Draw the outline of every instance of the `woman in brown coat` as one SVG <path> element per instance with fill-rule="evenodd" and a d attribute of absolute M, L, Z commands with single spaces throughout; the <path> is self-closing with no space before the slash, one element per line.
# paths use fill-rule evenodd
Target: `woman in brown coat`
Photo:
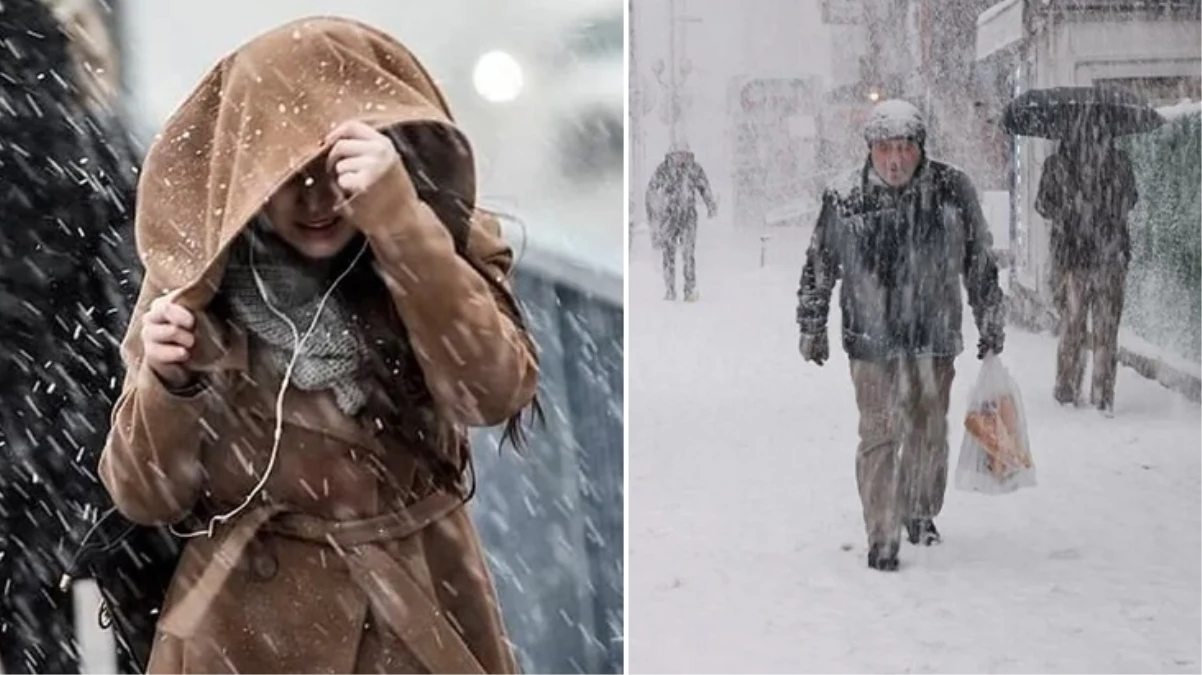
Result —
<path fill-rule="evenodd" d="M 169 524 L 188 541 L 162 610 L 149 667 L 150 672 L 514 672 L 515 666 L 475 530 L 464 507 L 474 483 L 464 427 L 507 423 L 507 436 L 520 441 L 519 414 L 534 409 L 538 371 L 533 347 L 506 281 L 512 258 L 493 218 L 474 209 L 475 179 L 470 147 L 453 123 L 440 93 L 414 57 L 393 39 L 369 27 L 341 19 L 315 18 L 290 23 L 253 40 L 219 62 L 169 121 L 148 154 L 139 188 L 136 240 L 146 271 L 136 312 L 122 345 L 129 371 L 99 472 L 121 513 L 138 524 Z"/>

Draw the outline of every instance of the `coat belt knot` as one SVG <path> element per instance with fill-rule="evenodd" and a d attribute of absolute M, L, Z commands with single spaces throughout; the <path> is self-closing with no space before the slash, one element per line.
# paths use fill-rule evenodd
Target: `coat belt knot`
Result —
<path fill-rule="evenodd" d="M 400 510 L 357 520 L 333 521 L 287 510 L 284 505 L 267 505 L 246 513 L 226 530 L 212 560 L 192 588 L 161 620 L 158 630 L 182 639 L 191 636 L 228 576 L 246 553 L 248 546 L 260 532 L 327 545 L 334 549 L 347 564 L 352 580 L 364 593 L 378 619 L 407 644 L 431 672 L 458 673 L 484 673 L 483 668 L 434 599 L 407 568 L 380 546 L 381 542 L 404 540 L 463 506 L 462 499 L 441 491 Z"/>

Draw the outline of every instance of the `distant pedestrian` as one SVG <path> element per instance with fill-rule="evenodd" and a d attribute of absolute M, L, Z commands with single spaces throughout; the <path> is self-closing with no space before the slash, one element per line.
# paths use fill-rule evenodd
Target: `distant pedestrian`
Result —
<path fill-rule="evenodd" d="M 708 208 L 708 216 L 712 219 L 717 215 L 717 205 L 705 172 L 692 153 L 685 148 L 669 151 L 654 173 L 647 188 L 646 203 L 653 240 L 663 255 L 663 271 L 666 288 L 665 300 L 676 300 L 676 257 L 679 249 L 683 264 L 684 299 L 690 302 L 697 300 L 695 251 L 697 239 L 696 193 L 700 193 Z"/>

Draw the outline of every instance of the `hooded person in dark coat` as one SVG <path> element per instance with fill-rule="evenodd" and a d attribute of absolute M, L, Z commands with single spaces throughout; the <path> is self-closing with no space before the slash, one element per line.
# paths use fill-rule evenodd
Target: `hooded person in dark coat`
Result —
<path fill-rule="evenodd" d="M 127 140 L 112 134 L 113 122 L 99 118 L 86 105 L 64 30 L 40 0 L 5 0 L 0 6 L 0 239 L 0 655 L 4 672 L 79 672 L 71 594 L 56 586 L 88 523 L 108 500 L 95 472 L 109 424 L 109 415 L 123 376 L 117 342 L 124 329 L 138 281 L 132 249 L 132 200 L 135 177 Z"/>
<path fill-rule="evenodd" d="M 647 189 L 646 200 L 648 215 L 656 245 L 663 252 L 663 270 L 666 286 L 666 300 L 676 299 L 676 255 L 679 247 L 683 264 L 684 290 L 685 300 L 690 302 L 698 299 L 696 288 L 695 249 L 697 234 L 696 194 L 700 193 L 707 206 L 709 218 L 715 217 L 717 206 L 706 174 L 692 152 L 685 149 L 670 151 L 654 173 Z"/>
<path fill-rule="evenodd" d="M 963 283 L 979 331 L 978 358 L 1002 352 L 1004 338 L 1004 305 L 988 227 L 971 181 L 963 171 L 926 156 L 926 125 L 919 111 L 906 101 L 892 100 L 876 105 L 864 130 L 870 158 L 827 188 L 800 280 L 797 315 L 800 332 L 799 349 L 804 359 L 822 365 L 829 357 L 827 318 L 834 285 L 841 280 L 842 341 L 849 358 L 860 419 L 856 471 L 869 545 L 867 566 L 887 572 L 898 569 L 899 535 L 904 524 L 911 544 L 930 545 L 941 540 L 933 520 L 941 512 L 946 488 L 949 450 L 947 413 L 956 357 L 963 351 L 962 324 Z"/>

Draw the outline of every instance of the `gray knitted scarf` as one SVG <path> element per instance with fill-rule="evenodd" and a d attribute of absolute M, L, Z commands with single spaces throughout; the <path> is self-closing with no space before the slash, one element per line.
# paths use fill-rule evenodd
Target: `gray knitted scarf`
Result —
<path fill-rule="evenodd" d="M 319 304 L 340 270 L 331 275 L 323 266 L 304 259 L 260 221 L 247 228 L 233 246 L 220 291 L 228 301 L 235 320 L 266 347 L 266 356 L 279 373 L 284 374 L 293 356 L 298 333 L 301 339 L 312 323 Z M 365 404 L 367 397 L 361 378 L 362 346 L 352 327 L 346 310 L 332 293 L 326 301 L 312 334 L 308 337 L 294 367 L 290 383 L 299 389 L 309 391 L 332 390 L 339 408 L 348 415 L 356 415 Z M 255 279 L 256 270 L 272 306 L 291 321 L 297 332 L 270 308 Z"/>

